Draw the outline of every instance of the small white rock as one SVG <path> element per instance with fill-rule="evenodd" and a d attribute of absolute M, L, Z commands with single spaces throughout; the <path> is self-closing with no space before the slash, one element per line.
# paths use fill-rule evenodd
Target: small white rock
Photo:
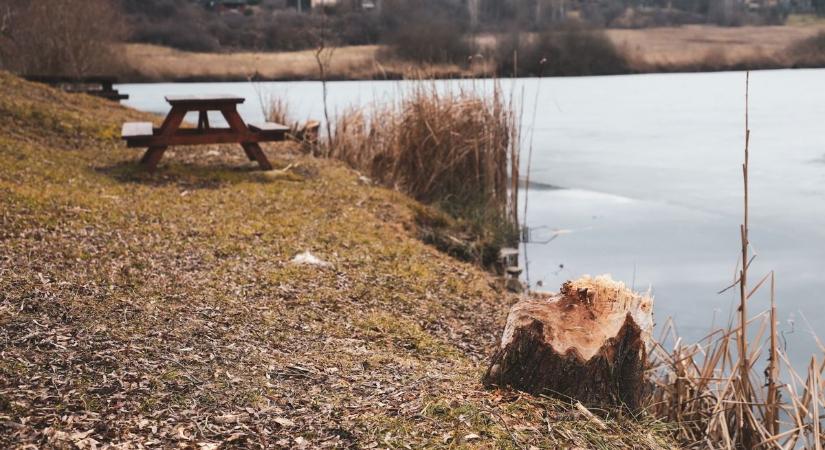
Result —
<path fill-rule="evenodd" d="M 308 251 L 295 255 L 291 262 L 294 264 L 303 265 L 307 265 L 319 267 L 331 267 L 332 264 L 321 259 L 317 257 Z"/>
<path fill-rule="evenodd" d="M 276 423 L 284 427 L 291 427 L 295 426 L 295 423 L 287 418 L 278 417 L 274 419 Z"/>

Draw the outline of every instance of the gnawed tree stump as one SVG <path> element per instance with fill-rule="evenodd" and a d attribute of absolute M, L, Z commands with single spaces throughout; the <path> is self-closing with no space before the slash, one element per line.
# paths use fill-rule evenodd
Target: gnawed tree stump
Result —
<path fill-rule="evenodd" d="M 653 324 L 651 297 L 636 295 L 621 283 L 615 282 L 607 275 L 594 278 L 587 277 L 565 283 L 560 293 L 520 301 L 511 308 L 501 343 L 483 380 L 486 387 L 507 386 L 534 394 L 545 394 L 565 399 L 572 398 L 590 406 L 615 406 L 624 405 L 632 409 L 638 409 L 644 389 L 644 373 L 647 351 Z"/>

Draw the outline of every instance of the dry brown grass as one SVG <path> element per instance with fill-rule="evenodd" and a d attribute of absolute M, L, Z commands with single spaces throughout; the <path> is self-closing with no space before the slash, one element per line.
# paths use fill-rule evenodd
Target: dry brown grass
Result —
<path fill-rule="evenodd" d="M 753 348 L 748 354 L 749 374 L 744 380 L 740 375 L 741 358 L 737 349 L 742 327 L 732 326 L 712 333 L 695 345 L 684 345 L 675 334 L 671 323 L 666 326 L 662 340 L 670 343 L 671 349 L 657 343 L 650 358 L 657 362 L 652 369 L 656 385 L 649 412 L 665 421 L 678 425 L 679 440 L 694 448 L 741 448 L 743 442 L 750 442 L 754 448 L 767 449 L 818 448 L 825 444 L 825 436 L 821 431 L 821 413 L 825 405 L 822 355 L 812 357 L 807 372 L 800 374 L 782 350 L 771 352 L 772 342 L 775 346 L 775 312 L 766 311 L 749 318 L 749 326 L 757 329 L 758 338 L 749 342 Z M 767 376 L 772 360 L 776 365 L 774 374 L 782 374 L 782 378 Z M 772 353 L 776 355 L 775 359 L 769 358 Z"/>
<path fill-rule="evenodd" d="M 715 70 L 751 66 L 768 68 L 787 66 L 792 66 L 794 62 L 785 60 L 783 53 L 793 43 L 810 37 L 825 29 L 825 22 L 814 22 L 801 25 L 725 27 L 697 25 L 641 29 L 615 29 L 607 30 L 608 36 L 626 53 L 636 71 L 681 70 Z"/>
<path fill-rule="evenodd" d="M 264 115 L 267 119 L 269 121 L 286 125 L 293 123 L 293 119 L 289 116 L 289 106 L 287 101 L 281 98 L 277 98 L 273 99 L 270 99 Z"/>
<path fill-rule="evenodd" d="M 318 67 L 313 50 L 271 53 L 255 52 L 220 53 L 198 53 L 181 51 L 159 46 L 144 44 L 125 44 L 122 48 L 138 79 L 151 80 L 246 80 L 250 78 L 269 80 L 319 80 Z M 417 75 L 423 70 L 437 79 L 465 74 L 458 66 L 447 64 L 435 64 L 423 66 L 401 61 L 387 61 L 379 57 L 380 45 L 338 47 L 327 71 L 327 80 L 350 79 L 395 79 Z"/>
<path fill-rule="evenodd" d="M 217 53 L 204 53 L 186 52 L 159 46 L 144 44 L 128 44 L 122 47 L 127 58 L 143 77 L 150 79 L 229 79 L 242 80 L 257 76 L 264 79 L 317 79 L 317 65 L 312 50 L 292 52 L 265 53 L 255 52 Z M 370 78 L 373 73 L 381 70 L 376 65 L 377 46 L 355 46 L 338 49 L 338 56 L 330 67 L 330 76 L 334 78 Z"/>

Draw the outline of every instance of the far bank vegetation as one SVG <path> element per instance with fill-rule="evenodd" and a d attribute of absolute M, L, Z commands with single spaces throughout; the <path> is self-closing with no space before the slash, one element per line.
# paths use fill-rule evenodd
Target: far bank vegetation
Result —
<path fill-rule="evenodd" d="M 219 2 L 156 0 L 57 0 L 48 3 L 31 0 L 0 0 L 0 68 L 26 75 L 116 75 L 128 80 L 259 79 L 318 79 L 310 64 L 288 64 L 289 69 L 272 72 L 255 64 L 283 67 L 285 62 L 252 57 L 239 68 L 238 58 L 220 59 L 229 55 L 311 51 L 319 47 L 350 47 L 353 51 L 338 51 L 341 67 L 332 73 L 335 79 L 393 78 L 419 76 L 422 69 L 434 77 L 561 76 L 670 71 L 687 71 L 822 66 L 823 51 L 809 42 L 792 45 L 794 39 L 802 41 L 809 36 L 788 33 L 788 48 L 757 51 L 763 45 L 755 42 L 747 55 L 729 55 L 710 39 L 704 55 L 675 46 L 671 55 L 650 62 L 635 40 L 628 42 L 614 31 L 681 25 L 754 26 L 783 24 L 790 14 L 825 13 L 825 8 L 773 7 L 755 10 L 720 8 L 716 3 L 687 0 L 634 6 L 618 1 L 593 2 L 574 7 L 571 3 L 538 0 L 478 1 L 476 11 L 454 0 L 387 0 L 372 2 L 339 1 L 322 7 L 297 9 L 296 3 L 283 0 L 250 0 L 241 8 L 218 8 Z M 162 55 L 127 51 L 113 45 L 121 42 L 151 44 L 180 50 L 184 53 Z M 298 52 L 288 61 L 301 60 Z M 174 68 L 166 67 L 171 57 Z"/>

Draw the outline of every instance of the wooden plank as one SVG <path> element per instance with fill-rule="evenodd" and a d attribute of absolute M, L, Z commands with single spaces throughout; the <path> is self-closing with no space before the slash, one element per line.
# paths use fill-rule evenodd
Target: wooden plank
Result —
<path fill-rule="evenodd" d="M 150 147 L 141 159 L 140 164 L 147 168 L 150 171 L 154 171 L 167 148 L 166 146 L 161 146 L 159 147 Z"/>
<path fill-rule="evenodd" d="M 208 112 L 205 110 L 200 110 L 199 113 L 198 126 L 196 127 L 200 130 L 209 129 L 210 127 L 208 115 Z"/>
<path fill-rule="evenodd" d="M 129 94 L 120 94 L 119 91 L 109 91 L 103 90 L 101 91 L 90 91 L 86 92 L 87 94 L 103 98 L 110 100 L 129 100 Z"/>
<path fill-rule="evenodd" d="M 251 134 L 247 126 L 237 111 L 236 105 L 228 105 L 221 109 L 221 112 L 231 129 L 240 135 L 244 135 L 248 137 L 256 136 L 257 137 L 264 137 L 262 133 Z M 241 144 L 247 155 L 255 159 L 263 170 L 271 170 L 272 166 L 257 142 L 251 141 L 247 139 Z"/>
<path fill-rule="evenodd" d="M 202 95 L 171 95 L 165 97 L 166 101 L 172 105 L 176 105 L 200 108 L 213 108 L 217 110 L 224 106 L 240 104 L 245 102 L 245 98 L 229 94 L 206 94 Z"/>
<path fill-rule="evenodd" d="M 244 134 L 240 134 L 232 130 L 223 128 L 219 129 L 212 128 L 207 130 L 189 129 L 178 129 L 174 134 L 167 136 L 162 136 L 158 134 L 147 136 L 140 136 L 129 138 L 127 144 L 130 147 L 168 146 L 183 145 L 198 145 L 215 144 L 273 142 L 284 140 L 283 132 L 279 135 L 263 133 L 264 132 L 248 132 Z"/>
<path fill-rule="evenodd" d="M 257 143 L 251 143 L 247 142 L 241 144 L 243 148 L 247 155 L 252 157 L 258 162 L 259 166 L 262 170 L 273 170 L 273 167 L 266 157 L 261 148 Z"/>
<path fill-rule="evenodd" d="M 252 123 L 248 124 L 248 127 L 251 132 L 259 137 L 259 142 L 266 141 L 280 141 L 286 139 L 286 134 L 289 130 L 289 127 L 273 122 L 266 122 L 262 123 Z"/>
<path fill-rule="evenodd" d="M 160 128 L 157 131 L 157 137 L 162 140 L 174 135 L 179 128 L 187 112 L 186 108 L 181 108 L 173 105 Z M 158 145 L 150 146 L 140 163 L 150 171 L 154 171 L 163 155 L 167 147 L 165 143 Z M 130 147 L 133 141 L 127 141 Z"/>
<path fill-rule="evenodd" d="M 250 130 L 258 132 L 276 132 L 280 131 L 284 132 L 289 131 L 290 128 L 284 125 L 272 122 L 265 122 L 261 123 L 247 123 Z"/>
<path fill-rule="evenodd" d="M 151 137 L 153 136 L 153 126 L 151 122 L 127 122 L 122 125 L 122 131 L 121 133 L 122 139 L 127 139 Z"/>

